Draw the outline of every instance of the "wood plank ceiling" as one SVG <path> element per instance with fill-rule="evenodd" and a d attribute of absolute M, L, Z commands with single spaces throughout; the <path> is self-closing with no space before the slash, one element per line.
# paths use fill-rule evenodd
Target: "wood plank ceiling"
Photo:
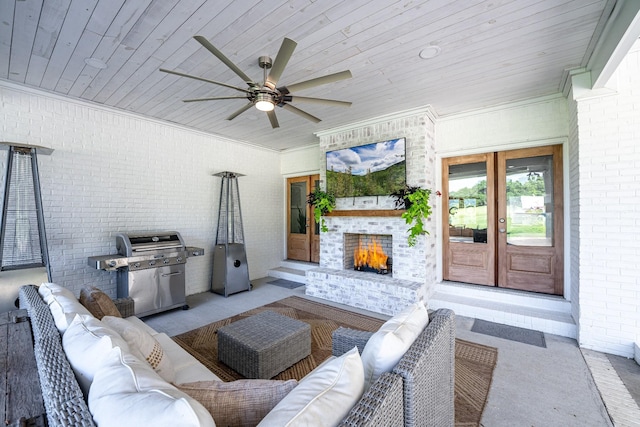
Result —
<path fill-rule="evenodd" d="M 615 0 L 237 0 L 3 0 L 0 4 L 0 79 L 180 124 L 222 136 L 280 150 L 318 143 L 314 132 L 400 111 L 431 105 L 440 116 L 510 101 L 559 93 L 568 71 L 585 65 Z M 240 99 L 187 103 L 181 101 L 188 98 L 238 95 L 231 89 L 157 71 L 162 67 L 245 88 L 245 83 L 192 37 L 202 34 L 256 82 L 264 80 L 257 58 L 263 54 L 275 58 L 284 36 L 299 43 L 278 83 L 290 84 L 348 69 L 353 78 L 302 91 L 296 95 L 352 101 L 349 108 L 311 104 L 294 105 L 322 119 L 318 124 L 276 107 L 280 128 L 272 129 L 266 114 L 252 108 L 231 121 L 225 119 L 248 101 Z M 436 45 L 441 53 L 433 59 L 420 59 L 421 50 Z"/>

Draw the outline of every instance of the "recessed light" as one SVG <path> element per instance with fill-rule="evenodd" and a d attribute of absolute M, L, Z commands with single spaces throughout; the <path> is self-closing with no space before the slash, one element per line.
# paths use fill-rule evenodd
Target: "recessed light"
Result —
<path fill-rule="evenodd" d="M 419 56 L 420 58 L 424 59 L 428 59 L 433 58 L 440 54 L 441 50 L 440 46 L 434 45 L 431 46 L 427 47 L 420 51 Z"/>
<path fill-rule="evenodd" d="M 84 61 L 86 64 L 92 67 L 100 69 L 105 69 L 109 66 L 103 61 L 99 59 L 95 58 L 85 58 Z"/>

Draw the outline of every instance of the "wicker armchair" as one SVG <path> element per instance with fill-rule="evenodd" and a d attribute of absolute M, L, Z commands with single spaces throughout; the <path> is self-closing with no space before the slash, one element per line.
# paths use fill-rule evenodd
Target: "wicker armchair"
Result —
<path fill-rule="evenodd" d="M 455 316 L 452 310 L 440 309 L 430 314 L 430 322 L 398 363 L 391 373 L 383 375 L 365 394 L 342 422 L 341 426 L 454 426 L 454 378 L 455 356 Z M 344 328 L 338 328 L 333 334 L 332 350 L 334 355 L 340 355 L 356 346 L 361 352 L 372 333 Z M 395 403 L 399 398 L 402 405 L 402 417 L 398 417 L 394 412 Z M 394 377 L 401 382 L 402 392 L 398 393 L 393 382 L 389 377 Z"/>

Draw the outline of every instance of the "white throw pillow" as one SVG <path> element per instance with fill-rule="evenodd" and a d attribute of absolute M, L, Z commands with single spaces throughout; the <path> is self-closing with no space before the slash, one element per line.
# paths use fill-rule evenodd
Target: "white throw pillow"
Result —
<path fill-rule="evenodd" d="M 65 333 L 66 330 L 74 319 L 76 314 L 92 315 L 77 299 L 71 291 L 61 286 L 51 283 L 44 283 L 37 289 L 44 301 L 48 305 L 54 319 L 54 322 L 61 335 Z"/>
<path fill-rule="evenodd" d="M 47 303 L 49 302 L 48 298 L 53 294 L 61 294 L 70 297 L 75 298 L 74 294 L 68 289 L 54 283 L 50 283 L 42 283 L 38 288 L 38 292 L 45 302 Z"/>
<path fill-rule="evenodd" d="M 301 380 L 297 386 L 279 402 L 271 412 L 260 422 L 259 426 L 269 427 L 276 426 L 335 426 L 342 420 L 361 397 L 364 389 L 364 373 L 361 359 L 356 347 L 339 357 L 332 357 L 319 366 Z"/>
<path fill-rule="evenodd" d="M 113 347 L 120 347 L 127 353 L 130 347 L 118 334 L 91 315 L 77 315 L 67 329 L 62 339 L 63 348 L 85 397 L 87 396 L 96 371 L 101 367 Z"/>
<path fill-rule="evenodd" d="M 417 302 L 410 305 L 382 325 L 378 331 L 371 336 L 362 352 L 362 358 L 365 375 L 365 390 L 369 389 L 382 373 L 389 372 L 394 368 L 418 336 L 428 324 L 429 318 L 424 302 Z"/>
<path fill-rule="evenodd" d="M 128 344 L 132 354 L 142 360 L 147 362 L 162 378 L 168 382 L 174 382 L 176 377 L 175 370 L 171 361 L 158 341 L 146 331 L 136 326 L 125 319 L 111 316 L 103 316 L 102 321 L 121 335 Z"/>
<path fill-rule="evenodd" d="M 210 414 L 201 404 L 165 381 L 146 364 L 130 354 L 122 352 L 120 348 L 112 348 L 105 364 L 97 372 L 90 390 L 88 402 L 94 421 L 101 427 L 137 427 L 141 426 L 168 427 L 178 426 L 185 427 L 213 427 L 215 424 Z"/>

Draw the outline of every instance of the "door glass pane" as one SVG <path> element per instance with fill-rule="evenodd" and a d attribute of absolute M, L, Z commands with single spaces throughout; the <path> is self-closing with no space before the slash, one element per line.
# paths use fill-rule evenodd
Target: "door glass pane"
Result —
<path fill-rule="evenodd" d="M 525 246 L 552 246 L 553 238 L 553 208 L 554 204 L 553 195 L 553 159 L 552 155 L 507 160 L 506 165 L 507 244 Z"/>
<path fill-rule="evenodd" d="M 484 162 L 449 166 L 449 239 L 453 242 L 478 243 L 487 244 L 487 168 Z"/>
<path fill-rule="evenodd" d="M 290 233 L 295 234 L 306 234 L 307 232 L 306 228 L 307 224 L 307 208 L 306 204 L 307 190 L 307 186 L 306 182 L 295 182 L 290 184 L 290 210 L 291 208 L 290 217 Z"/>

